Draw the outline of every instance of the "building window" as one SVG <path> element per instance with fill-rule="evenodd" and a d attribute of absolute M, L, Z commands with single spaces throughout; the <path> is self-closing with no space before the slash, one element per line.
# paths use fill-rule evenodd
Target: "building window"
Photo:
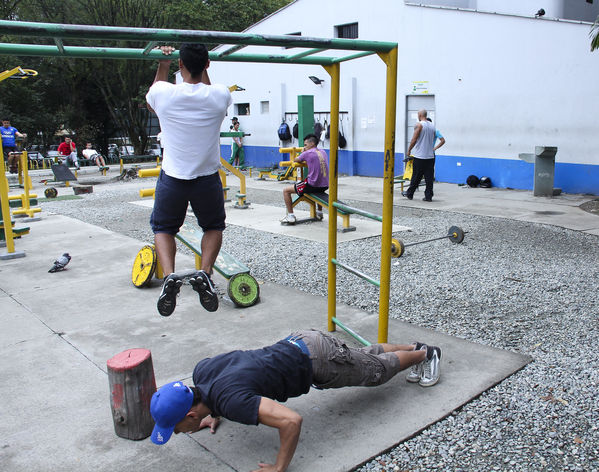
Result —
<path fill-rule="evenodd" d="M 239 104 L 235 104 L 235 110 L 236 110 L 235 114 L 241 116 L 250 115 L 250 104 L 248 103 L 237 103 Z"/>
<path fill-rule="evenodd" d="M 260 102 L 261 110 L 261 114 L 268 114 L 269 112 L 269 101 L 262 101 Z"/>
<path fill-rule="evenodd" d="M 358 38 L 358 22 L 354 23 L 335 26 L 335 37 L 339 38 L 356 39 Z"/>

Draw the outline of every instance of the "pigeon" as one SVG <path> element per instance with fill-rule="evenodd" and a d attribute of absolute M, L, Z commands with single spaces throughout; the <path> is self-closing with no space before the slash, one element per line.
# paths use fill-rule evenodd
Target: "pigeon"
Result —
<path fill-rule="evenodd" d="M 64 253 L 64 254 L 54 261 L 54 265 L 53 266 L 48 272 L 52 273 L 57 272 L 62 270 L 67 266 L 71 259 L 71 257 L 68 253 Z"/>
<path fill-rule="evenodd" d="M 546 12 L 545 11 L 542 7 L 541 9 L 539 9 L 535 16 L 537 18 L 539 18 L 545 15 Z"/>

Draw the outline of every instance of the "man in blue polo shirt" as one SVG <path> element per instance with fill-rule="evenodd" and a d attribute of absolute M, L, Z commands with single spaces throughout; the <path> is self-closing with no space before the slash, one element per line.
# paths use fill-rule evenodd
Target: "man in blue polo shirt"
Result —
<path fill-rule="evenodd" d="M 4 154 L 4 158 L 8 161 L 10 173 L 17 173 L 18 171 L 19 156 L 11 153 L 16 153 L 17 149 L 16 144 L 16 137 L 20 137 L 24 138 L 28 135 L 19 132 L 16 128 L 12 127 L 9 119 L 2 119 L 2 127 L 0 127 L 0 132 L 2 141 L 2 145 Z"/>
<path fill-rule="evenodd" d="M 409 344 L 377 344 L 357 349 L 350 348 L 334 337 L 316 330 L 297 331 L 274 345 L 255 350 L 230 352 L 200 361 L 193 371 L 193 387 L 186 386 L 181 382 L 173 382 L 160 388 L 152 397 L 150 409 L 156 424 L 151 437 L 152 442 L 161 445 L 167 442 L 173 433 L 191 433 L 207 427 L 214 433 L 221 416 L 233 421 L 249 425 L 263 424 L 279 429 L 280 447 L 275 464 L 259 464 L 259 471 L 285 471 L 291 461 L 299 440 L 302 418 L 299 414 L 279 403 L 309 392 L 311 385 L 318 389 L 339 388 L 347 386 L 376 386 L 385 383 L 402 370 L 411 368 L 406 380 L 426 387 L 434 385 L 439 381 L 441 353 L 440 348 L 419 343 Z"/>

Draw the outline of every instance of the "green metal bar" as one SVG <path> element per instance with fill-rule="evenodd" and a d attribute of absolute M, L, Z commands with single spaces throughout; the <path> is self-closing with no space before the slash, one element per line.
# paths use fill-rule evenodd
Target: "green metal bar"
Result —
<path fill-rule="evenodd" d="M 219 57 L 222 57 L 230 55 L 246 47 L 246 45 L 237 45 L 235 46 L 230 48 L 224 51 L 219 53 Z"/>
<path fill-rule="evenodd" d="M 233 132 L 221 132 L 220 135 L 221 139 L 223 137 L 243 137 L 247 135 L 242 131 L 237 132 L 231 131 Z"/>
<path fill-rule="evenodd" d="M 365 339 L 356 332 L 347 326 L 345 325 L 335 317 L 333 317 L 332 320 L 333 322 L 361 343 L 366 346 L 371 346 L 371 343 Z"/>
<path fill-rule="evenodd" d="M 332 49 L 341 50 L 351 50 L 381 52 L 387 52 L 397 47 L 397 43 L 351 39 L 343 39 L 317 38 L 300 36 L 270 35 L 243 33 L 165 29 L 117 27 L 111 26 L 58 24 L 0 20 L 0 34 L 36 37 L 49 37 L 107 40 L 148 41 L 175 42 L 199 42 L 207 44 L 237 44 L 267 46 Z"/>
<path fill-rule="evenodd" d="M 61 39 L 59 38 L 54 38 L 54 41 L 58 49 L 61 54 L 64 54 L 64 45 Z"/>
<path fill-rule="evenodd" d="M 150 41 L 146 46 L 143 51 L 143 54 L 146 55 L 150 53 L 158 43 L 154 41 Z"/>
<path fill-rule="evenodd" d="M 358 270 L 340 262 L 334 258 L 330 261 L 335 265 L 341 267 L 357 276 L 378 287 L 380 287 L 380 282 L 370 277 L 364 273 Z"/>
<path fill-rule="evenodd" d="M 311 50 L 304 51 L 299 53 L 289 57 L 292 59 L 297 59 L 305 57 L 325 51 L 327 49 L 309 49 Z"/>
<path fill-rule="evenodd" d="M 375 54 L 375 52 L 371 51 L 366 51 L 368 52 L 363 52 L 343 57 L 338 58 L 333 62 L 339 63 L 356 59 L 363 57 L 369 56 Z"/>
<path fill-rule="evenodd" d="M 333 206 L 348 213 L 357 214 L 381 222 L 383 221 L 383 217 L 363 210 L 340 203 L 335 201 L 333 202 Z"/>
<path fill-rule="evenodd" d="M 0 43 L 0 55 L 17 55 L 24 56 L 57 57 L 111 59 L 152 60 L 157 60 L 164 57 L 161 51 L 154 49 L 144 55 L 144 49 L 65 46 L 62 53 L 56 46 L 46 45 L 36 45 L 22 44 Z M 273 63 L 294 64 L 329 65 L 335 59 L 331 57 L 309 57 L 292 60 L 287 56 L 280 56 L 261 54 L 237 54 L 220 58 L 217 53 L 208 53 L 211 61 L 235 62 Z M 179 56 L 178 51 L 174 51 L 169 57 L 176 60 Z"/>

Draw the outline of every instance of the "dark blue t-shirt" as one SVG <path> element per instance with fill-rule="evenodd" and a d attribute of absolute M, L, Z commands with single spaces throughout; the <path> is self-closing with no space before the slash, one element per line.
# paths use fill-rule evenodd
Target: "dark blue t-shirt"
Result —
<path fill-rule="evenodd" d="M 194 385 L 201 391 L 202 402 L 216 415 L 245 424 L 258 425 L 258 412 L 261 396 L 282 402 L 291 397 L 296 397 L 309 392 L 312 376 L 312 370 L 310 358 L 297 347 L 285 341 L 280 341 L 274 345 L 255 350 L 243 351 L 235 351 L 199 361 L 193 372 Z"/>

